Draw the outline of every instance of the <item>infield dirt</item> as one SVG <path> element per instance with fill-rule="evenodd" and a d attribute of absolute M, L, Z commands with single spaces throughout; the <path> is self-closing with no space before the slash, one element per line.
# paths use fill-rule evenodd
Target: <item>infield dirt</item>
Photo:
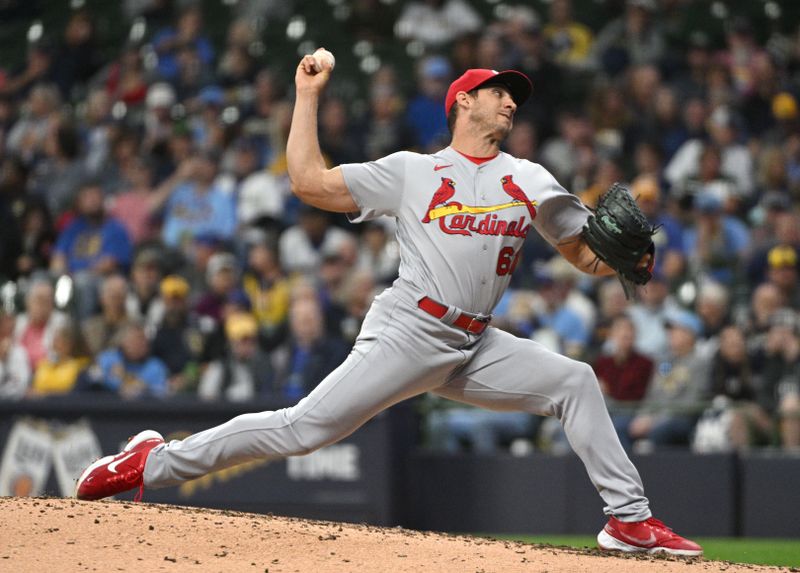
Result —
<path fill-rule="evenodd" d="M 550 572 L 632 573 L 647 572 L 728 572 L 790 571 L 785 569 L 690 559 L 618 557 L 593 551 L 582 551 L 400 529 L 304 520 L 263 515 L 131 502 L 84 502 L 68 499 L 40 498 L 0 498 L 0 572 L 19 573 L 50 571 L 65 573 L 86 571 L 151 573 L 156 572 L 292 573 L 367 572 L 483 573 Z"/>

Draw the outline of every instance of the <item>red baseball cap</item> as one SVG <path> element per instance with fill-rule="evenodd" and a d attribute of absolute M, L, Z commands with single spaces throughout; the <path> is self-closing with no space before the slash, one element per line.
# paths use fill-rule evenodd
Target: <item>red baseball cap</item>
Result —
<path fill-rule="evenodd" d="M 461 76 L 451 83 L 447 92 L 445 102 L 445 111 L 448 115 L 456 99 L 457 93 L 462 91 L 467 92 L 491 83 L 497 83 L 505 86 L 509 91 L 514 102 L 519 106 L 527 100 L 532 91 L 532 84 L 529 78 L 523 73 L 513 70 L 507 70 L 499 72 L 489 69 L 469 69 Z"/>

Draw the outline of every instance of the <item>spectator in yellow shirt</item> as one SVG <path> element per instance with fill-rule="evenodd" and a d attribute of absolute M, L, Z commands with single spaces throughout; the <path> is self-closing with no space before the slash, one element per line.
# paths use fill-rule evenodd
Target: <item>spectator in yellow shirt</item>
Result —
<path fill-rule="evenodd" d="M 248 268 L 243 277 L 243 288 L 252 304 L 252 311 L 257 320 L 261 338 L 265 348 L 269 349 L 280 343 L 286 335 L 290 300 L 290 285 L 280 266 L 276 250 L 263 242 L 257 242 L 250 247 L 248 254 Z"/>
<path fill-rule="evenodd" d="M 57 329 L 54 334 L 53 341 L 53 350 L 50 356 L 41 362 L 36 369 L 32 386 L 29 393 L 29 397 L 34 397 L 66 394 L 73 390 L 79 375 L 90 363 L 80 331 L 71 324 L 67 324 Z"/>
<path fill-rule="evenodd" d="M 550 20 L 544 28 L 544 35 L 547 47 L 555 64 L 569 68 L 583 69 L 587 67 L 593 41 L 592 31 L 585 25 L 572 19 L 572 5 L 571 0 L 553 0 L 550 9 Z"/>

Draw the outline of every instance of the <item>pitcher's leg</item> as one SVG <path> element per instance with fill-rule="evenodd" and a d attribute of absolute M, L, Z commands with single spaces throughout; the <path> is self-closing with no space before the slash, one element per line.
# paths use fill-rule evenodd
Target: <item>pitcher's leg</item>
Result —
<path fill-rule="evenodd" d="M 556 416 L 560 419 L 571 446 L 584 463 L 591 480 L 606 503 L 605 512 L 625 521 L 641 521 L 651 516 L 639 474 L 621 446 L 609 416 L 594 373 L 588 365 L 559 355 L 534 342 L 492 328 L 488 330 L 477 344 L 473 359 L 449 381 L 433 392 L 450 399 L 496 410 L 521 410 L 532 413 Z"/>
<path fill-rule="evenodd" d="M 360 339 L 348 358 L 297 405 L 286 409 L 241 415 L 216 427 L 153 449 L 147 459 L 144 474 L 144 484 L 148 487 L 161 487 L 177 484 L 213 471 L 255 459 L 266 459 L 305 454 L 344 438 L 376 414 L 395 403 L 438 386 L 464 358 L 463 354 L 430 335 L 415 329 L 414 316 L 402 316 L 397 320 L 380 320 L 373 330 L 382 334 Z"/>

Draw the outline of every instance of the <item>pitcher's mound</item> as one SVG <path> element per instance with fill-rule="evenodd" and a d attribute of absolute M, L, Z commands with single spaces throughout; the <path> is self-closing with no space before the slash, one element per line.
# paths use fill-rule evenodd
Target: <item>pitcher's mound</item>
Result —
<path fill-rule="evenodd" d="M 162 505 L 121 502 L 83 502 L 67 499 L 0 498 L 0 570 L 18 573 L 52 571 L 68 573 L 84 571 L 149 573 L 154 572 L 223 572 L 227 573 L 428 572 L 589 572 L 593 573 L 725 571 L 729 573 L 778 570 L 773 568 L 738 565 L 701 560 L 660 559 L 610 556 L 593 551 L 580 551 L 406 530 Z"/>

